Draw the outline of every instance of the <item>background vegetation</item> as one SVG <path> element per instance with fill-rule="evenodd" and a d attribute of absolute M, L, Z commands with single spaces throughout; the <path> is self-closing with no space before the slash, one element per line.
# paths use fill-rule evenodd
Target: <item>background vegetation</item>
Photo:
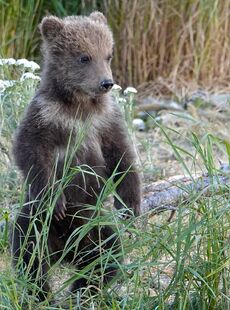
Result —
<path fill-rule="evenodd" d="M 159 77 L 168 78 L 175 83 L 182 80 L 195 81 L 200 84 L 211 86 L 213 82 L 225 85 L 229 84 L 230 68 L 230 0 L 182 0 L 128 0 L 124 1 L 118 0 L 108 0 L 94 1 L 80 0 L 72 1 L 54 0 L 50 1 L 38 0 L 25 1 L 21 0 L 0 1 L 0 36 L 1 48 L 0 52 L 2 57 L 26 58 L 39 60 L 39 35 L 37 26 L 44 15 L 49 14 L 60 16 L 79 14 L 86 14 L 96 9 L 104 12 L 114 33 L 116 43 L 115 54 L 113 64 L 116 81 L 122 85 L 132 85 L 137 86 L 148 81 L 154 81 Z"/>

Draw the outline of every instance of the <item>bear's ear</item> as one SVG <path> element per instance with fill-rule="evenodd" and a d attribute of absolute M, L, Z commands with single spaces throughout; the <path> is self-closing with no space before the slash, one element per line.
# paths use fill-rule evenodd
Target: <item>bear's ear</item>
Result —
<path fill-rule="evenodd" d="M 43 18 L 41 23 L 39 26 L 39 28 L 43 37 L 44 38 L 48 40 L 51 39 L 55 38 L 64 27 L 64 24 L 62 20 L 57 17 L 53 16 L 48 16 L 50 17 L 45 17 Z"/>
<path fill-rule="evenodd" d="M 105 16 L 100 12 L 99 11 L 95 11 L 93 12 L 89 15 L 89 19 L 90 18 L 95 21 L 100 23 L 107 24 L 107 20 Z"/>

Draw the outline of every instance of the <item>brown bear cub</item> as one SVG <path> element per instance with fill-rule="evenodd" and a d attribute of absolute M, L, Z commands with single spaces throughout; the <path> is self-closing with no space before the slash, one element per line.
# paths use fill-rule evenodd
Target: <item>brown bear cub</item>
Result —
<path fill-rule="evenodd" d="M 88 16 L 72 16 L 61 19 L 53 16 L 45 17 L 40 26 L 43 42 L 44 63 L 40 87 L 29 105 L 16 135 L 13 150 L 15 160 L 26 181 L 28 189 L 25 202 L 17 218 L 13 232 L 13 257 L 15 266 L 21 266 L 30 277 L 30 281 L 40 288 L 38 299 L 44 300 L 50 290 L 47 277 L 49 268 L 53 263 L 66 261 L 74 264 L 79 271 L 93 262 L 98 261 L 98 267 L 95 272 L 104 284 L 109 282 L 117 272 L 116 263 L 107 262 L 102 276 L 99 260 L 102 254 L 108 252 L 111 257 L 119 254 L 119 241 L 112 227 L 107 225 L 95 225 L 86 233 L 82 233 L 85 225 L 97 217 L 96 205 L 106 180 L 114 175 L 113 182 L 117 182 L 114 206 L 118 209 L 126 207 L 137 216 L 140 210 L 140 180 L 134 166 L 135 156 L 127 135 L 121 113 L 109 93 L 113 83 L 110 65 L 113 49 L 113 37 L 103 13 L 94 12 Z M 77 278 L 71 287 L 73 291 L 96 284 L 83 275 L 82 278 Z M 47 245 L 41 244 L 40 235 L 46 224 L 47 228 Z M 70 178 L 62 185 L 63 175 L 69 162 Z M 84 133 L 80 144 L 75 147 L 83 128 Z M 46 222 L 47 214 L 53 214 L 50 218 L 50 223 Z M 52 195 L 54 203 L 49 202 Z M 77 167 L 83 167 L 81 173 Z"/>

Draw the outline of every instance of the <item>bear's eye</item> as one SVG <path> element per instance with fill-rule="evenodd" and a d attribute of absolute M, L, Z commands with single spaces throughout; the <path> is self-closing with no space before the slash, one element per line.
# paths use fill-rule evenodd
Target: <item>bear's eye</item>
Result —
<path fill-rule="evenodd" d="M 89 63 L 91 60 L 90 56 L 86 55 L 82 55 L 81 57 L 80 55 L 80 62 L 84 64 Z"/>

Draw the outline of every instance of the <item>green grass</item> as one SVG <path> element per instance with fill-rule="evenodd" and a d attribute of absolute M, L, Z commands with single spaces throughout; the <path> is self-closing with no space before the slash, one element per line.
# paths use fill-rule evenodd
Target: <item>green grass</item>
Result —
<path fill-rule="evenodd" d="M 75 231 L 77 238 L 74 244 L 70 243 L 66 246 L 65 253 L 78 243 L 91 228 L 103 225 L 112 225 L 115 229 L 115 233 L 122 243 L 122 249 L 120 254 L 112 256 L 113 263 L 118 265 L 119 275 L 115 281 L 107 286 L 102 285 L 96 296 L 92 296 L 88 292 L 67 298 L 66 288 L 69 284 L 82 275 L 91 279 L 96 276 L 91 272 L 99 261 L 103 274 L 103 269 L 111 258 L 111 252 L 102 253 L 101 257 L 90 265 L 77 272 L 70 266 L 62 266 L 59 260 L 50 270 L 49 275 L 52 281 L 53 294 L 50 299 L 38 305 L 35 296 L 38 288 L 30 284 L 28 280 L 28 269 L 18 277 L 13 270 L 10 263 L 9 245 L 7 236 L 9 232 L 9 215 L 21 206 L 23 202 L 23 190 L 20 178 L 12 162 L 10 152 L 12 137 L 23 111 L 37 86 L 35 80 L 28 80 L 24 82 L 18 82 L 0 93 L 0 138 L 2 151 L 0 155 L 0 222 L 7 222 L 0 234 L 0 309 L 7 309 L 112 309 L 116 310 L 151 309 L 188 309 L 201 310 L 230 309 L 230 258 L 229 244 L 230 222 L 230 186 L 224 186 L 217 189 L 215 185 L 218 180 L 219 171 L 216 165 L 217 160 L 216 155 L 219 148 L 229 157 L 229 144 L 208 133 L 204 137 L 188 130 L 186 138 L 190 146 L 189 152 L 171 138 L 173 134 L 182 137 L 180 132 L 158 124 L 158 129 L 184 171 L 190 175 L 191 171 L 202 170 L 209 175 L 211 181 L 209 189 L 211 195 L 205 197 L 201 191 L 193 191 L 186 188 L 189 192 L 189 199 L 179 204 L 177 213 L 169 223 L 166 214 L 161 214 L 153 217 L 149 214 L 123 221 L 118 215 L 123 211 L 111 210 L 104 210 L 104 203 L 108 196 L 115 193 L 116 186 L 110 178 L 105 184 L 103 192 L 98 198 L 96 206 L 87 206 L 98 212 L 103 209 L 105 215 L 99 215 Z M 57 196 L 74 173 L 94 173 L 94 171 L 86 172 L 86 166 L 80 166 L 74 171 L 69 169 L 67 158 L 65 172 L 55 195 L 44 197 L 53 208 Z M 40 245 L 35 247 L 34 254 L 47 255 L 47 235 L 51 214 L 47 214 L 43 227 L 41 235 L 37 234 L 37 239 L 41 240 Z M 28 296 L 28 288 L 32 289 L 32 296 Z M 31 226 L 36 225 L 39 215 Z M 84 128 L 79 141 L 84 137 Z M 119 262 L 120 257 L 124 258 L 123 263 Z M 130 128 L 131 134 L 135 135 L 134 130 Z M 130 119 L 127 126 L 131 126 Z M 186 157 L 190 159 L 189 165 Z M 148 150 L 152 147 L 147 145 Z"/>

